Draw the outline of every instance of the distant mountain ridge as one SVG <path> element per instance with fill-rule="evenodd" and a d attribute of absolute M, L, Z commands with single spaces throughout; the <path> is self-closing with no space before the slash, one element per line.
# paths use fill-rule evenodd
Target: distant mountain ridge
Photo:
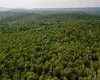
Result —
<path fill-rule="evenodd" d="M 13 11 L 18 10 L 16 11 L 21 10 L 61 10 L 64 11 L 62 10 L 69 11 L 96 11 L 100 10 L 100 7 L 92 7 L 80 8 L 34 8 L 30 9 L 24 8 L 10 8 L 0 7 L 0 11 L 4 11 L 11 10 L 11 11 L 15 10 Z"/>
<path fill-rule="evenodd" d="M 30 9 L 22 8 L 8 8 L 0 7 L 0 11 L 8 11 L 21 12 L 25 12 L 29 11 L 27 12 L 33 11 L 31 12 L 40 11 L 55 11 L 62 12 L 75 11 L 81 11 L 93 13 L 100 14 L 100 7 L 94 7 L 80 8 L 34 8 Z"/>
<path fill-rule="evenodd" d="M 6 11 L 10 10 L 10 8 L 0 7 L 0 11 Z"/>

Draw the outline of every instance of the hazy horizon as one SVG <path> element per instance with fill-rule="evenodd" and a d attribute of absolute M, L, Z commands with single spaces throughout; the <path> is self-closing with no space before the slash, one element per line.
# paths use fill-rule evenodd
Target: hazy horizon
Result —
<path fill-rule="evenodd" d="M 0 6 L 0 8 L 6 8 L 19 9 L 32 9 L 39 8 L 37 9 L 42 8 L 100 8 L 100 6 L 98 7 L 94 6 L 94 7 L 89 6 L 91 7 L 29 7 L 31 8 L 25 7 L 8 7 Z"/>
<path fill-rule="evenodd" d="M 0 2 L 0 7 L 11 8 L 30 8 L 28 9 L 33 8 L 80 8 L 95 7 L 100 7 L 100 0 L 61 0 L 63 1 L 59 0 L 8 0 L 10 1 L 6 0 L 4 0 Z"/>

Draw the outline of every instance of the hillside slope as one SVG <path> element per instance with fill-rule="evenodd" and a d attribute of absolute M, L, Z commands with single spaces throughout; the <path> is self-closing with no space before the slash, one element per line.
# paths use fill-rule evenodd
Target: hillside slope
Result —
<path fill-rule="evenodd" d="M 95 78 L 96 79 L 100 79 L 100 73 L 99 75 L 100 67 L 100 63 L 99 65 L 100 59 L 100 17 L 95 15 L 79 13 L 67 13 L 60 14 L 62 13 L 46 14 L 47 15 L 39 14 L 32 14 L 34 13 L 22 16 L 22 18 L 14 16 L 13 19 L 9 18 L 8 19 L 4 18 L 4 24 L 0 24 L 0 75 L 0 80 L 9 80 L 7 79 L 16 80 L 90 80 Z M 68 17 L 67 19 L 65 18 Z"/>

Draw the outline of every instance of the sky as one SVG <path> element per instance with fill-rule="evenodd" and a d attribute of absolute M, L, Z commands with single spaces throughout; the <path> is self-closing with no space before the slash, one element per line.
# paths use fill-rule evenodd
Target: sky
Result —
<path fill-rule="evenodd" d="M 15 8 L 72 8 L 87 7 L 100 7 L 100 0 L 0 0 L 0 7 Z"/>

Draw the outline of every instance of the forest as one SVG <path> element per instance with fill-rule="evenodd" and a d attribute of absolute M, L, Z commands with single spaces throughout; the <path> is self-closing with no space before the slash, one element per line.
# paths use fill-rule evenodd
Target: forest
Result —
<path fill-rule="evenodd" d="M 5 12 L 0 12 L 0 80 L 100 80 L 100 16 L 95 14 L 89 13 L 82 11 L 59 12 L 54 11 L 56 12 L 51 11 L 47 12 L 45 11 L 35 12 L 33 11 L 27 12 L 3 11 Z"/>

